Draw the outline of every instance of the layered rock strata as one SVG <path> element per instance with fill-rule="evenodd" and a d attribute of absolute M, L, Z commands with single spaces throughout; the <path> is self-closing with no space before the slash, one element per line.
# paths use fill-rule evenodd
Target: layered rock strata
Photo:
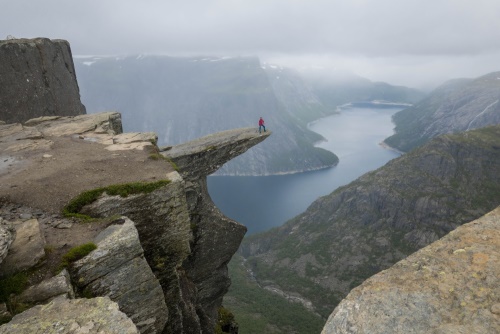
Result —
<path fill-rule="evenodd" d="M 350 334 L 361 333 L 383 334 L 400 333 L 437 333 L 441 334 L 462 333 L 473 334 L 500 333 L 500 287 L 498 280 L 500 274 L 500 206 L 481 218 L 457 228 L 441 239 L 415 253 L 386 270 L 372 277 L 356 288 L 338 305 L 329 318 L 322 333 Z"/>
<path fill-rule="evenodd" d="M 54 249 L 47 255 L 48 263 L 37 261 L 35 271 L 39 272 L 70 248 L 93 240 L 98 248 L 70 266 L 71 281 L 78 295 L 108 295 L 134 322 L 142 333 L 214 333 L 218 309 L 230 283 L 226 265 L 238 247 L 246 231 L 245 227 L 223 216 L 211 201 L 206 188 L 206 177 L 227 161 L 268 137 L 271 133 L 261 136 L 252 129 L 238 129 L 215 134 L 193 142 L 173 147 L 159 156 L 155 133 L 131 134 L 117 133 L 121 128 L 119 113 L 108 112 L 99 114 L 68 117 L 44 117 L 17 124 L 0 125 L 0 146 L 4 163 L 0 168 L 0 196 L 4 204 L 0 213 L 8 222 L 19 220 L 23 224 L 30 220 L 37 223 L 45 240 L 41 250 Z M 76 220 L 69 220 L 57 216 L 70 199 L 97 188 L 103 189 L 97 199 L 81 207 L 77 213 L 101 219 L 87 227 Z M 108 194 L 106 186 L 139 182 L 150 184 L 162 180 L 166 181 L 153 191 L 130 194 L 124 196 Z M 52 278 L 46 269 L 43 275 L 47 282 L 31 277 L 29 283 L 46 287 Z M 22 204 L 30 206 L 22 210 Z M 9 261 L 9 252 L 4 262 Z"/>
<path fill-rule="evenodd" d="M 133 222 L 129 218 L 124 217 L 116 221 L 123 224 L 113 224 L 101 232 L 94 240 L 98 249 L 72 265 L 72 276 L 78 288 L 96 296 L 108 296 L 119 305 L 121 311 L 128 315 L 137 326 L 141 333 L 160 333 L 168 318 L 168 312 L 165 302 L 165 298 L 161 286 L 143 256 L 143 250 L 140 243 L 138 234 Z"/>
<path fill-rule="evenodd" d="M 23 122 L 34 117 L 33 115 L 42 116 L 71 116 L 85 114 L 85 107 L 80 101 L 79 88 L 76 80 L 76 76 L 70 47 L 68 42 L 63 40 L 51 40 L 44 38 L 34 39 L 16 39 L 0 41 L 0 88 L 0 120 L 10 123 Z"/>

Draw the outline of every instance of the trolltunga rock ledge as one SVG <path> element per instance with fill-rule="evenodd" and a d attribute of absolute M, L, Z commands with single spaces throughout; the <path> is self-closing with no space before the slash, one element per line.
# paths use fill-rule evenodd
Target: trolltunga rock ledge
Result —
<path fill-rule="evenodd" d="M 268 131 L 261 134 L 257 133 L 254 128 L 239 128 L 220 132 L 213 134 L 182 144 L 174 146 L 166 151 L 162 152 L 163 155 L 171 159 L 179 168 L 183 177 L 188 179 L 193 176 L 197 177 L 202 176 L 207 176 L 218 170 L 223 164 L 248 150 L 248 149 L 264 140 L 273 133 Z"/>

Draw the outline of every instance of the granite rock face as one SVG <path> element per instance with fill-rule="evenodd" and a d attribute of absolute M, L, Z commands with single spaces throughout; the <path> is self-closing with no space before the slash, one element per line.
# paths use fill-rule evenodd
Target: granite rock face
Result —
<path fill-rule="evenodd" d="M 480 218 L 457 228 L 441 239 L 415 253 L 386 270 L 372 277 L 356 288 L 338 305 L 329 318 L 322 333 L 351 334 L 370 333 L 374 334 L 409 333 L 432 333 L 447 334 L 456 333 L 479 334 L 500 332 L 500 285 L 498 281 L 500 274 L 500 207 Z"/>
<path fill-rule="evenodd" d="M 161 333 L 168 318 L 168 313 L 163 292 L 160 285 L 143 256 L 143 250 L 140 243 L 138 234 L 133 222 L 125 216 L 120 219 L 123 225 L 111 225 L 100 233 L 94 241 L 98 248 L 82 259 L 72 265 L 72 277 L 80 289 L 97 296 L 108 296 L 112 300 L 118 303 L 120 310 L 129 316 L 137 326 L 141 333 Z"/>
<path fill-rule="evenodd" d="M 124 313 L 120 311 L 117 304 L 113 302 L 107 297 L 99 297 L 91 299 L 76 299 L 70 300 L 63 298 L 57 298 L 48 304 L 36 306 L 22 313 L 15 316 L 11 322 L 0 327 L 0 334 L 17 334 L 21 333 L 40 334 L 73 333 L 72 334 L 82 333 L 93 334 L 139 334 L 139 332 L 134 324 Z"/>
<path fill-rule="evenodd" d="M 0 84 L 2 88 L 0 92 L 0 119 L 8 123 L 22 123 L 36 116 L 68 116 L 85 114 L 86 110 L 81 101 L 70 47 L 68 42 L 63 40 L 51 40 L 44 38 L 24 39 L 4 40 L 0 41 Z"/>

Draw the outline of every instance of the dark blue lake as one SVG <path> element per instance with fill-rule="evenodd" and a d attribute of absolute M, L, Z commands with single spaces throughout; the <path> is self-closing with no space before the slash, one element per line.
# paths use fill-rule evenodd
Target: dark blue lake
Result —
<path fill-rule="evenodd" d="M 286 175 L 266 176 L 208 176 L 208 189 L 213 201 L 225 215 L 247 226 L 248 230 L 247 235 L 261 232 L 280 225 L 302 212 L 318 197 L 329 194 L 337 188 L 354 180 L 363 174 L 382 166 L 390 160 L 400 155 L 396 152 L 383 148 L 380 144 L 384 139 L 392 134 L 394 125 L 391 121 L 391 116 L 401 109 L 357 108 L 343 110 L 340 114 L 333 115 L 310 124 L 310 129 L 322 135 L 328 140 L 317 145 L 333 152 L 339 157 L 340 161 L 337 166 L 323 170 Z"/>

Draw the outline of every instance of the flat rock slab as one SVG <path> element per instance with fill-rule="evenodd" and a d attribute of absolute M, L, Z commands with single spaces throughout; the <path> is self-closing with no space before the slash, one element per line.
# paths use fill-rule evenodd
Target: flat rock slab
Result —
<path fill-rule="evenodd" d="M 122 133 L 121 116 L 116 112 L 104 112 L 102 113 L 68 117 L 54 116 L 45 116 L 30 120 L 22 124 L 5 124 L 0 126 L 0 197 L 6 197 L 12 202 L 22 203 L 48 212 L 59 213 L 69 200 L 84 191 L 109 185 L 134 182 L 153 182 L 164 178 L 167 173 L 173 171 L 172 166 L 163 159 L 154 160 L 149 157 L 155 151 L 156 133 Z"/>
<path fill-rule="evenodd" d="M 99 297 L 91 299 L 76 299 L 70 300 L 62 298 L 57 298 L 48 304 L 36 306 L 22 313 L 17 315 L 8 323 L 0 327 L 0 334 L 18 334 L 22 333 L 39 334 L 58 334 L 63 333 L 84 334 L 138 334 L 139 332 L 133 322 L 123 313 L 119 309 L 117 304 L 113 302 L 107 297 Z"/>
<path fill-rule="evenodd" d="M 181 175 L 187 179 L 193 179 L 210 175 L 216 171 L 228 161 L 245 152 L 250 148 L 261 142 L 271 135 L 271 131 L 260 134 L 253 128 L 239 128 L 220 132 L 196 139 L 183 144 L 174 146 L 168 150 L 161 153 L 166 157 L 170 159 L 179 167 Z"/>

